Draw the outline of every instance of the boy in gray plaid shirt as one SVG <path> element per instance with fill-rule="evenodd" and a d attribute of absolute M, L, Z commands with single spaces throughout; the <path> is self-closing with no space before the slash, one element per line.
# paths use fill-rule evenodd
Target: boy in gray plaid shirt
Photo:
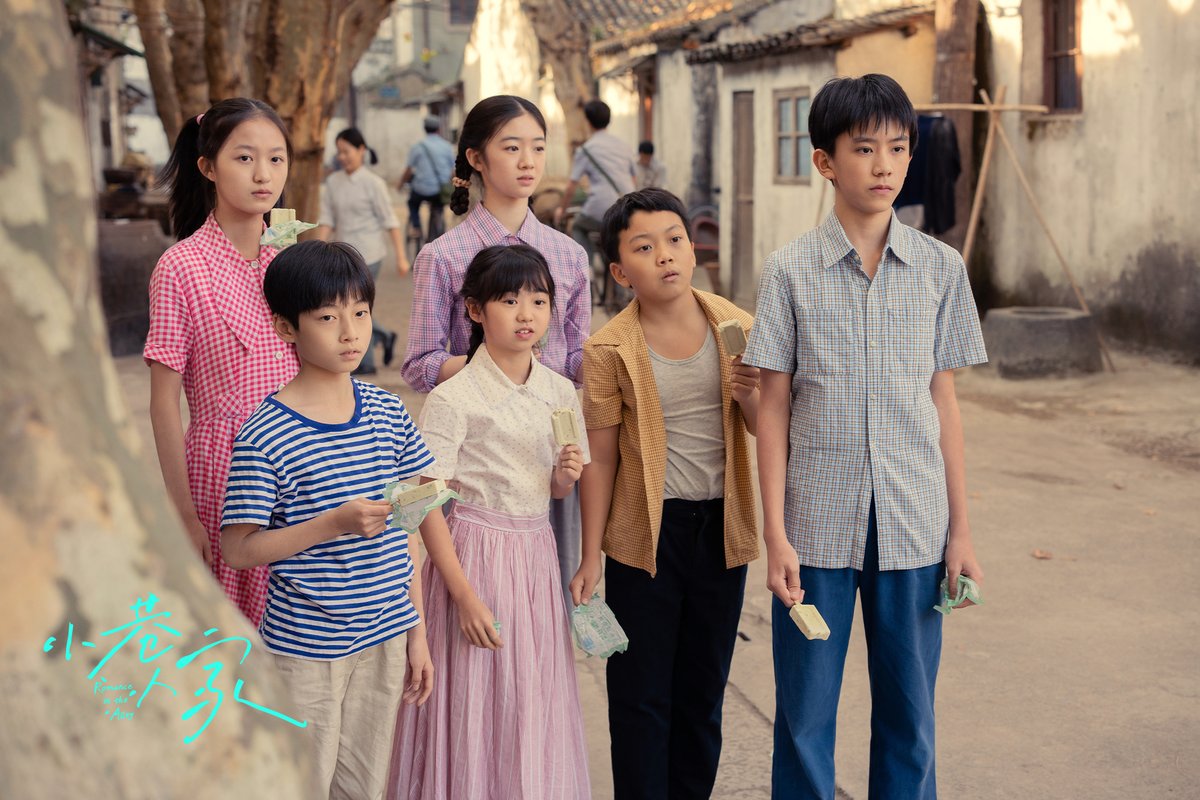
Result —
<path fill-rule="evenodd" d="M 885 75 L 832 79 L 813 98 L 809 121 L 815 169 L 835 187 L 834 211 L 822 225 L 772 254 L 764 265 L 746 363 L 761 368 L 761 395 L 757 442 L 770 589 L 774 592 L 773 637 L 777 700 L 772 782 L 774 798 L 834 798 L 834 739 L 838 697 L 856 597 L 861 595 L 873 705 L 869 784 L 871 798 L 935 798 L 934 687 L 941 651 L 941 615 L 934 611 L 943 575 L 954 585 L 960 574 L 982 581 L 967 518 L 962 429 L 952 370 L 987 360 L 962 256 L 951 248 L 897 221 L 891 208 L 905 178 L 916 137 L 916 115 L 902 87 Z M 832 631 L 829 641 L 807 641 L 789 619 L 788 608 L 801 601 L 817 605 Z"/>

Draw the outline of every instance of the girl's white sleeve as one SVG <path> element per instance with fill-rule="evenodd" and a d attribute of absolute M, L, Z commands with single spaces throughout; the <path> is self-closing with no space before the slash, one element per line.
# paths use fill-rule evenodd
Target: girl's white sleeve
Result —
<path fill-rule="evenodd" d="M 466 436 L 467 422 L 464 414 L 449 402 L 444 393 L 436 390 L 427 397 L 421 413 L 418 427 L 428 449 L 436 462 L 433 467 L 425 471 L 424 475 L 431 478 L 452 479 L 457 472 L 458 456 Z"/>

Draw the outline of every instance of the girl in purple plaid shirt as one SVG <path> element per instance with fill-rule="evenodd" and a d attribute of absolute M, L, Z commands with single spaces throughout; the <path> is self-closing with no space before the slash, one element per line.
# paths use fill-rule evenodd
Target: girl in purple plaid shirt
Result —
<path fill-rule="evenodd" d="M 547 128 L 539 108 L 527 99 L 504 94 L 481 100 L 465 118 L 458 145 L 451 210 L 465 217 L 459 225 L 423 248 L 414 262 L 414 293 L 406 354 L 402 372 L 410 387 L 426 393 L 461 370 L 466 362 L 471 330 L 461 292 L 467 268 L 477 253 L 490 246 L 524 244 L 533 247 L 546 259 L 556 290 L 556 299 L 547 331 L 535 350 L 539 363 L 578 385 L 583 343 L 590 331 L 591 315 L 590 274 L 585 250 L 568 236 L 538 221 L 529 204 L 544 171 Z M 558 550 L 561 585 L 566 588 L 580 563 L 580 528 L 578 494 L 550 503 L 550 516 Z M 481 201 L 469 207 L 469 186 L 481 188 Z"/>

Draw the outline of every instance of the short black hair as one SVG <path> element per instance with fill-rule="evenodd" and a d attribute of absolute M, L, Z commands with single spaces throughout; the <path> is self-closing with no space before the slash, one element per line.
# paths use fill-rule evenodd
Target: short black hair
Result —
<path fill-rule="evenodd" d="M 607 128 L 611 119 L 611 111 L 609 106 L 603 101 L 596 99 L 586 103 L 583 108 L 586 119 L 593 129 L 598 130 L 602 130 Z"/>
<path fill-rule="evenodd" d="M 859 78 L 842 77 L 830 79 L 817 93 L 810 106 L 808 124 L 812 147 L 833 154 L 837 138 L 843 133 L 852 133 L 864 129 L 874 129 L 891 122 L 908 131 L 910 154 L 917 144 L 917 116 L 905 91 L 892 77 L 872 72 Z"/>
<path fill-rule="evenodd" d="M 481 307 L 490 301 L 499 299 L 510 293 L 517 293 L 524 289 L 548 294 L 553 308 L 555 284 L 546 259 L 538 250 L 527 245 L 514 245 L 495 245 L 487 247 L 477 253 L 467 267 L 460 293 L 464 300 L 473 302 Z M 468 308 L 467 318 L 471 326 L 471 331 L 467 355 L 469 361 L 484 339 L 484 332 L 481 324 L 471 319 Z"/>
<path fill-rule="evenodd" d="M 275 257 L 266 270 L 263 283 L 263 292 L 272 313 L 286 320 L 298 329 L 300 316 L 306 312 L 348 299 L 363 301 L 372 307 L 375 297 L 375 283 L 370 271 L 358 250 L 346 243 L 309 240 L 287 247 Z"/>
<path fill-rule="evenodd" d="M 682 201 L 672 193 L 662 188 L 647 188 L 623 195 L 605 213 L 601 226 L 601 247 L 608 263 L 620 263 L 619 248 L 620 233 L 628 229 L 633 213 L 663 211 L 672 212 L 679 216 L 690 242 L 692 237 L 687 211 Z"/>
<path fill-rule="evenodd" d="M 638 154 L 654 155 L 655 150 L 653 142 L 649 140 L 644 140 L 639 143 L 638 148 Z"/>

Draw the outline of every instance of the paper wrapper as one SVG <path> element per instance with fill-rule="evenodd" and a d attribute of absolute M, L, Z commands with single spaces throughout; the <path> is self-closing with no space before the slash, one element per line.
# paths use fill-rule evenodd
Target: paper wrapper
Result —
<path fill-rule="evenodd" d="M 983 601 L 978 584 L 970 578 L 959 574 L 956 594 L 952 599 L 949 595 L 948 578 L 943 578 L 940 585 L 941 603 L 932 608 L 944 615 L 949 615 L 950 611 L 969 600 L 976 605 L 982 605 Z"/>
<path fill-rule="evenodd" d="M 260 239 L 260 245 L 269 246 L 280 249 L 296 244 L 298 235 L 317 226 L 316 224 L 293 220 L 278 223 L 267 228 Z"/>
<path fill-rule="evenodd" d="M 571 614 L 572 631 L 576 645 L 587 654 L 606 658 L 617 652 L 623 653 L 628 649 L 629 639 L 617 621 L 612 611 L 596 593 L 588 602 L 575 607 Z"/>
<path fill-rule="evenodd" d="M 393 482 L 386 485 L 384 491 L 384 499 L 391 503 L 393 508 L 393 523 L 398 527 L 410 533 L 416 532 L 429 511 L 442 506 L 451 500 L 462 499 L 453 490 L 442 488 L 434 494 L 425 496 L 413 502 L 402 504 L 396 498 L 402 492 L 417 487 L 411 483 Z"/>

